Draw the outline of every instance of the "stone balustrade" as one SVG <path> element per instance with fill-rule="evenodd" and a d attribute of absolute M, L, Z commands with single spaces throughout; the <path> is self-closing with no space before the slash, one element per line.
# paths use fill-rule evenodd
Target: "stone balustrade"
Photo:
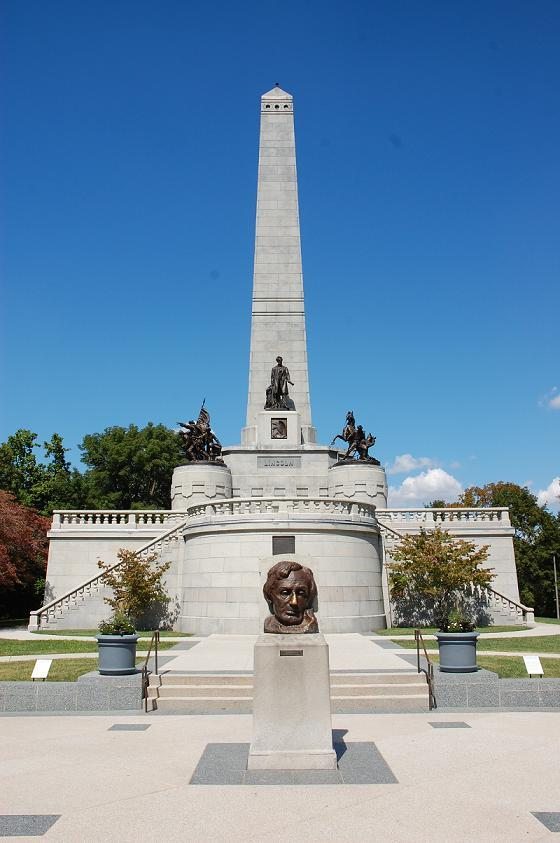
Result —
<path fill-rule="evenodd" d="M 390 508 L 377 510 L 377 517 L 382 524 L 386 523 L 390 526 L 405 528 L 424 525 L 431 527 L 445 523 L 449 524 L 464 525 L 485 523 L 492 522 L 499 523 L 503 526 L 510 526 L 509 512 L 507 507 L 498 507 L 496 508 L 446 508 L 438 509 L 416 508 Z"/>
<path fill-rule="evenodd" d="M 171 510 L 54 510 L 51 530 L 73 530 L 83 528 L 130 530 L 131 529 L 155 528 L 162 530 L 182 521 L 187 517 L 187 511 Z"/>
<path fill-rule="evenodd" d="M 234 498 L 205 502 L 194 505 L 185 510 L 56 510 L 53 515 L 51 530 L 57 531 L 93 528 L 97 530 L 140 530 L 154 528 L 161 531 L 187 519 L 211 515 L 222 516 L 263 515 L 285 512 L 296 516 L 313 514 L 344 518 L 353 517 L 365 518 L 374 522 L 377 517 L 382 524 L 402 529 L 424 525 L 428 527 L 441 524 L 470 525 L 493 522 L 502 526 L 510 526 L 508 508 L 447 508 L 443 509 L 403 508 L 376 509 L 373 505 L 339 498 L 290 498 L 268 497 L 264 498 Z"/>
<path fill-rule="evenodd" d="M 257 516 L 275 515 L 285 513 L 291 517 L 315 515 L 320 517 L 348 519 L 358 518 L 369 520 L 373 526 L 376 520 L 376 511 L 375 506 L 365 503 L 333 498 L 288 498 L 269 497 L 265 498 L 234 498 L 202 503 L 189 507 L 187 511 L 188 519 L 195 518 L 213 516 L 221 517 L 250 515 Z"/>

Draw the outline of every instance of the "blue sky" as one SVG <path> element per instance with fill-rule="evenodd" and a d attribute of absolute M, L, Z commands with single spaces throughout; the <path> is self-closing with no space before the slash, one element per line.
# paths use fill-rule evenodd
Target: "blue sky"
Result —
<path fill-rule="evenodd" d="M 116 424 L 173 423 L 196 412 L 204 396 L 222 443 L 238 443 L 246 406 L 260 95 L 277 82 L 294 95 L 312 407 L 321 442 L 331 441 L 350 406 L 361 424 L 377 436 L 376 454 L 389 468 L 393 504 L 413 506 L 473 484 L 510 480 L 550 494 L 559 482 L 560 379 L 558 345 L 560 253 L 560 5 L 556 2 L 283 2 L 233 3 L 22 0 L 2 3 L 3 96 L 2 257 L 3 294 L 0 440 L 22 426 L 36 431 L 42 440 L 59 431 L 77 464 L 82 436 Z"/>

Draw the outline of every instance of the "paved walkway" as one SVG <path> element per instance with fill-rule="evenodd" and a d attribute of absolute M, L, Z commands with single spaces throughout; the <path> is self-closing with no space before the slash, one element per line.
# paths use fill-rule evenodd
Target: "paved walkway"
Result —
<path fill-rule="evenodd" d="M 371 784 L 303 785 L 190 785 L 190 780 L 204 752 L 212 744 L 223 751 L 251 740 L 250 715 L 152 717 L 148 715 L 0 716 L 0 742 L 3 760 L 0 775 L 0 829 L 45 829 L 43 840 L 134 843 L 150 839 L 195 843 L 285 843 L 286 837 L 301 837 L 321 843 L 385 840 L 394 843 L 506 843 L 548 841 L 551 833 L 535 814 L 550 822 L 560 821 L 560 765 L 557 751 L 551 751 L 560 733 L 560 713 L 521 712 L 437 713 L 420 714 L 334 715 L 333 727 L 347 746 L 357 743 L 382 760 L 392 775 Z M 24 834 L 20 840 L 37 840 Z"/>
<path fill-rule="evenodd" d="M 560 623 L 556 624 L 548 623 L 538 623 L 533 627 L 522 630 L 507 632 L 487 632 L 481 633 L 482 637 L 487 638 L 508 638 L 521 637 L 544 636 L 556 635 L 560 634 Z M 400 639 L 409 640 L 414 640 L 414 634 L 389 636 L 387 635 L 379 636 L 375 635 L 370 636 L 374 639 L 380 638 L 386 640 L 389 638 L 396 641 Z M 434 634 L 423 634 L 424 640 L 435 640 Z"/>
<path fill-rule="evenodd" d="M 257 636 L 243 635 L 212 635 L 203 639 L 194 647 L 180 651 L 179 648 L 162 653 L 161 662 L 164 671 L 183 672 L 192 672 L 253 671 L 253 649 Z M 358 670 L 411 671 L 411 664 L 400 655 L 359 634 L 325 635 L 329 648 L 330 670 Z"/>

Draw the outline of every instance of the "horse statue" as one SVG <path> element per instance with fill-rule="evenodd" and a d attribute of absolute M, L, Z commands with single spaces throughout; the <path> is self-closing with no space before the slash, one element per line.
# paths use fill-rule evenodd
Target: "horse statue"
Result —
<path fill-rule="evenodd" d="M 341 434 L 334 437 L 331 443 L 331 447 L 333 446 L 337 439 L 339 439 L 347 443 L 352 442 L 353 440 L 356 429 L 355 418 L 352 411 L 350 409 L 346 415 L 346 423 Z"/>
<path fill-rule="evenodd" d="M 376 438 L 371 433 L 365 434 L 362 425 L 356 426 L 355 419 L 352 411 L 348 411 L 346 418 L 346 422 L 342 434 L 335 436 L 331 443 L 331 448 L 338 438 L 346 443 L 348 448 L 340 460 L 355 459 L 364 462 L 371 462 L 379 465 L 379 461 L 373 458 L 368 455 L 368 449 L 375 444 Z"/>

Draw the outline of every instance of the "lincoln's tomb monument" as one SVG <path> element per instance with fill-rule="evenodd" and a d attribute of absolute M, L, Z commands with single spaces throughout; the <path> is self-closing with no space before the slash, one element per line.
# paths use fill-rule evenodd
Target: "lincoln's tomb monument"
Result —
<path fill-rule="evenodd" d="M 173 471 L 171 511 L 55 511 L 51 530 L 45 606 L 31 614 L 30 627 L 92 628 L 107 614 L 102 600 L 107 591 L 96 562 L 114 560 L 121 547 L 152 553 L 172 562 L 167 578 L 175 629 L 201 635 L 213 633 L 258 634 L 277 617 L 268 609 L 276 600 L 273 584 L 263 593 L 269 571 L 312 571 L 319 599 L 300 624 L 318 622 L 321 633 L 369 632 L 392 622 L 387 589 L 386 561 L 399 535 L 440 526 L 455 535 L 490 546 L 488 565 L 497 573 L 492 589 L 482 596 L 501 624 L 531 620 L 519 597 L 508 509 L 387 509 L 387 477 L 379 461 L 370 452 L 376 442 L 368 427 L 373 421 L 357 417 L 348 407 L 340 406 L 341 434 L 329 445 L 317 442 L 310 397 L 298 204 L 293 97 L 277 86 L 261 97 L 257 200 L 247 413 L 239 444 L 221 445 L 220 424 L 214 408 L 203 406 L 196 421 L 180 423 L 186 461 Z M 192 414 L 194 406 L 177 408 Z"/>

